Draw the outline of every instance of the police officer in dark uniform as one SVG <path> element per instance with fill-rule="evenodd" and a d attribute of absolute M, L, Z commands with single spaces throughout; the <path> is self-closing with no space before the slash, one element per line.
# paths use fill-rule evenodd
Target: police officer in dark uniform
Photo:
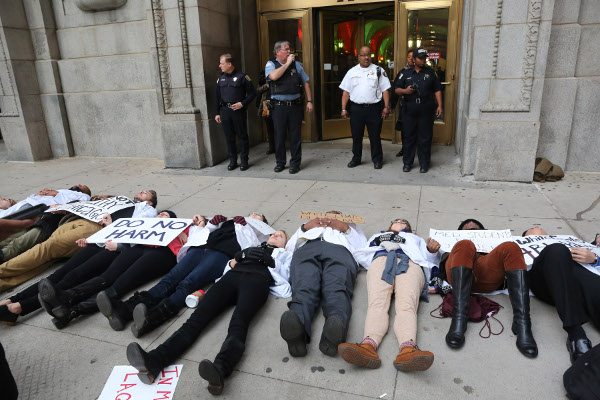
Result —
<path fill-rule="evenodd" d="M 404 139 L 406 143 L 403 146 L 404 153 L 403 158 L 404 166 L 402 171 L 407 172 L 411 170 L 416 150 L 419 160 L 421 174 L 428 172 L 430 164 L 431 142 L 432 142 L 434 118 L 442 116 L 442 105 L 441 84 L 434 70 L 426 65 L 427 53 L 425 49 L 419 48 L 413 52 L 415 66 L 407 71 L 400 79 L 395 90 L 396 94 L 404 95 L 406 102 L 406 107 L 403 116 Z"/>
<path fill-rule="evenodd" d="M 233 62 L 233 58 L 230 53 L 226 53 L 220 56 L 220 62 L 219 67 L 223 73 L 217 81 L 216 94 L 215 119 L 218 124 L 222 122 L 227 142 L 229 161 L 228 170 L 231 171 L 238 167 L 237 160 L 236 135 L 239 138 L 241 147 L 240 162 L 240 170 L 245 172 L 249 167 L 248 163 L 249 153 L 249 140 L 246 125 L 246 107 L 255 98 L 256 94 L 255 88 L 248 76 L 242 72 L 236 71 Z"/>
<path fill-rule="evenodd" d="M 406 66 L 399 71 L 394 81 L 394 87 L 395 89 L 392 93 L 391 101 L 392 109 L 394 109 L 397 103 L 399 104 L 398 117 L 395 126 L 395 130 L 401 132 L 401 140 L 403 147 L 405 142 L 404 133 L 404 129 L 402 126 L 402 121 L 405 107 L 406 107 L 404 96 L 398 93 L 395 93 L 395 91 L 398 86 L 400 80 L 405 73 L 410 69 L 414 67 L 413 51 L 414 50 L 410 49 L 407 54 L 407 62 Z M 403 157 L 403 148 L 396 154 L 396 157 Z"/>
<path fill-rule="evenodd" d="M 311 114 L 313 107 L 310 86 L 308 82 L 309 78 L 304 71 L 300 62 L 295 61 L 295 57 L 290 51 L 290 44 L 286 41 L 277 41 L 274 46 L 275 57 L 267 62 L 265 68 L 265 74 L 270 85 L 271 95 L 272 113 L 275 135 L 275 145 L 276 161 L 275 172 L 282 172 L 286 163 L 286 152 L 285 145 L 286 133 L 289 134 L 290 148 L 290 164 L 289 173 L 294 174 L 299 171 L 301 160 L 301 126 L 304 115 L 302 93 L 303 88 L 306 95 L 306 111 Z"/>

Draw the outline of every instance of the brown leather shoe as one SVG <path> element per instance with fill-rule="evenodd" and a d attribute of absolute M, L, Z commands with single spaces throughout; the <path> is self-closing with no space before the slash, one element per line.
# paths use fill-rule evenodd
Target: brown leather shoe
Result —
<path fill-rule="evenodd" d="M 434 355 L 428 351 L 421 351 L 418 347 L 406 346 L 400 352 L 394 361 L 393 364 L 396 369 L 403 372 L 416 371 L 424 371 L 430 368 L 434 360 Z"/>
<path fill-rule="evenodd" d="M 338 353 L 344 360 L 351 364 L 373 369 L 379 368 L 381 364 L 381 361 L 372 345 L 368 344 L 361 344 L 341 343 L 338 347 Z"/>

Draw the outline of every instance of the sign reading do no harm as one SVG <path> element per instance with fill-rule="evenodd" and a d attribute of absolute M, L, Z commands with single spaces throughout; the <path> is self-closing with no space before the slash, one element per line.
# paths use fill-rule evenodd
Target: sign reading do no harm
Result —
<path fill-rule="evenodd" d="M 108 240 L 118 243 L 141 244 L 159 246 L 166 246 L 173 240 L 192 223 L 192 219 L 156 218 L 123 218 L 118 220 L 91 236 L 86 240 L 90 243 L 104 243 Z"/>

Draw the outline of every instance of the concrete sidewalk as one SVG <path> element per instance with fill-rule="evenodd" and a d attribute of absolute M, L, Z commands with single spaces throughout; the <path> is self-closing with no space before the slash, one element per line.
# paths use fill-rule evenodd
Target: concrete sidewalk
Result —
<path fill-rule="evenodd" d="M 489 229 L 511 228 L 516 235 L 536 223 L 551 233 L 577 235 L 589 241 L 599 229 L 600 174 L 569 173 L 560 183 L 528 184 L 475 182 L 458 174 L 458 167 L 436 171 L 436 165 L 426 177 L 417 170 L 403 176 L 390 149 L 381 175 L 368 163 L 349 171 L 339 149 L 305 146 L 306 165 L 297 176 L 272 172 L 273 156 L 257 157 L 249 171 L 227 173 L 225 164 L 201 170 L 164 170 L 157 160 L 74 158 L 32 163 L 0 162 L 4 172 L 0 178 L 0 196 L 20 199 L 44 187 L 63 188 L 79 183 L 88 184 L 95 194 L 133 195 L 140 189 L 157 189 L 159 209 L 168 208 L 187 218 L 193 213 L 235 215 L 258 211 L 264 213 L 275 228 L 293 233 L 300 224 L 298 217 L 300 210 L 319 211 L 333 209 L 364 216 L 367 223 L 361 227 L 367 236 L 388 226 L 391 218 L 406 217 L 420 236 L 427 237 L 430 228 L 455 229 L 461 220 L 470 217 L 478 218 Z M 318 343 L 324 320 L 320 315 L 315 321 L 308 356 L 301 359 L 291 358 L 279 333 L 279 320 L 288 300 L 271 297 L 250 330 L 245 356 L 226 385 L 223 399 L 290 399 L 294 398 L 337 399 L 383 398 L 396 399 L 482 398 L 487 399 L 521 398 L 542 399 L 563 397 L 562 374 L 571 365 L 565 346 L 566 335 L 553 308 L 533 298 L 531 306 L 534 332 L 539 348 L 539 356 L 532 360 L 521 355 L 515 347 L 515 337 L 510 331 L 512 313 L 508 298 L 501 294 L 493 299 L 505 307 L 497 316 L 504 326 L 504 333 L 486 340 L 478 336 L 481 324 L 469 323 L 466 346 L 457 352 L 448 348 L 443 340 L 451 321 L 432 318 L 429 313 L 441 303 L 440 296 L 430 296 L 430 303 L 422 303 L 419 310 L 419 346 L 436 354 L 432 369 L 422 373 L 399 373 L 391 364 L 399 349 L 391 328 L 379 349 L 383 367 L 377 370 L 364 370 L 347 364 L 340 357 L 330 358 L 319 352 Z M 135 339 L 128 330 L 114 333 L 100 314 L 80 318 L 61 331 L 56 330 L 47 314 L 41 311 L 19 319 L 14 327 L 0 326 L 0 340 L 5 348 L 23 399 L 96 399 L 114 365 L 126 365 L 125 347 Z M 174 399 L 212 399 L 197 373 L 198 363 L 205 358 L 214 359 L 226 334 L 231 311 L 216 319 L 181 361 L 184 366 Z M 348 340 L 354 342 L 362 339 L 367 300 L 365 271 L 357 279 Z M 185 322 L 191 311 L 185 310 L 176 318 L 138 341 L 145 349 L 153 349 Z M 586 323 L 585 328 L 594 345 L 600 342 L 599 332 Z M 444 147 L 436 150 L 439 159 L 447 156 L 449 165 L 453 163 L 453 154 Z M 1 295 L 2 299 L 34 282 L 38 278 Z M 253 147 L 251 154 L 264 154 L 264 146 Z"/>

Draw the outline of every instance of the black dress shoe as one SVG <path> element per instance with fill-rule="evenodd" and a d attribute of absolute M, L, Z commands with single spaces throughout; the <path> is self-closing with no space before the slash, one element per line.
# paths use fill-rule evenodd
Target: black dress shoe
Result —
<path fill-rule="evenodd" d="M 421 167 L 420 169 L 420 173 L 426 173 L 428 172 L 428 168 L 426 167 Z"/>
<path fill-rule="evenodd" d="M 583 354 L 590 350 L 592 347 L 590 340 L 586 338 L 587 339 L 583 339 L 571 340 L 567 339 L 566 345 L 570 355 L 570 359 L 572 364 Z"/>
<path fill-rule="evenodd" d="M 278 173 L 284 170 L 284 166 L 282 165 L 276 165 L 275 169 L 274 167 L 274 172 Z"/>
<path fill-rule="evenodd" d="M 207 388 L 209 392 L 214 395 L 220 395 L 224 388 L 224 380 L 222 374 L 214 363 L 209 360 L 205 359 L 200 362 L 198 370 L 201 377 L 208 382 Z"/>
<path fill-rule="evenodd" d="M 14 326 L 16 321 L 19 316 L 19 314 L 14 314 L 10 312 L 7 305 L 2 305 L 4 306 L 0 306 L 0 323 L 3 324 L 10 326 Z"/>
<path fill-rule="evenodd" d="M 382 169 L 382 164 L 381 162 L 378 162 L 374 163 L 374 169 Z"/>
<path fill-rule="evenodd" d="M 236 163 L 230 163 L 227 168 L 229 170 L 227 171 L 232 171 L 238 168 L 238 164 Z"/>
<path fill-rule="evenodd" d="M 396 157 L 402 157 L 403 155 L 403 149 L 401 149 L 396 155 Z"/>
<path fill-rule="evenodd" d="M 247 164 L 242 164 L 240 167 L 240 171 L 245 171 L 249 169 L 249 165 Z"/>
<path fill-rule="evenodd" d="M 404 165 L 403 168 L 403 172 L 410 172 L 411 170 L 411 166 L 407 165 Z"/>
<path fill-rule="evenodd" d="M 300 168 L 298 167 L 290 167 L 289 169 L 289 173 L 291 174 L 295 174 L 299 172 Z"/>
<path fill-rule="evenodd" d="M 359 161 L 351 160 L 347 165 L 348 168 L 353 168 L 361 164 L 361 161 Z"/>

